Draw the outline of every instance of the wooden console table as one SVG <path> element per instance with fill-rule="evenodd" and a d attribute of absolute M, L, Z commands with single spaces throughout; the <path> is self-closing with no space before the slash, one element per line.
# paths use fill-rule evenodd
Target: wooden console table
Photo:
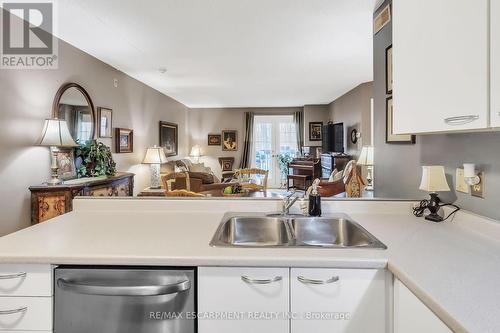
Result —
<path fill-rule="evenodd" d="M 100 197 L 105 196 L 133 196 L 134 173 L 117 173 L 116 175 L 105 178 L 101 178 L 94 180 L 90 179 L 81 183 L 72 183 L 53 186 L 44 185 L 32 186 L 28 189 L 31 191 L 31 223 L 36 224 L 66 213 L 72 211 L 72 201 L 75 196 L 96 196 Z"/>

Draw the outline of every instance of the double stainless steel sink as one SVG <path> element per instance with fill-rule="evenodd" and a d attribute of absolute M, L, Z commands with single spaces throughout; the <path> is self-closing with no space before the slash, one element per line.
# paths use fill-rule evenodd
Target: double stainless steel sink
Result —
<path fill-rule="evenodd" d="M 332 248 L 353 248 L 386 249 L 385 245 L 356 222 L 352 221 L 348 216 L 341 214 L 330 217 L 311 217 L 275 214 L 270 216 L 240 215 L 226 216 L 219 226 L 210 243 L 211 246 L 220 247 L 309 247 Z"/>

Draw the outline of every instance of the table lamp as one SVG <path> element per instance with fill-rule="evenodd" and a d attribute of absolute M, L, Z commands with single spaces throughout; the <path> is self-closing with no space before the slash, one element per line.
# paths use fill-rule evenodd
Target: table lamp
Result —
<path fill-rule="evenodd" d="M 364 189 L 368 191 L 373 191 L 374 189 L 373 180 L 373 176 L 374 154 L 374 147 L 372 146 L 364 146 L 362 149 L 360 156 L 357 162 L 358 165 L 361 165 L 366 166 L 367 170 L 367 178 L 366 176 L 367 183 L 367 187 Z"/>
<path fill-rule="evenodd" d="M 46 119 L 44 125 L 41 137 L 37 145 L 50 147 L 51 155 L 51 179 L 47 181 L 47 185 L 58 185 L 62 183 L 58 176 L 57 156 L 56 155 L 58 147 L 74 147 L 78 146 L 70 134 L 66 121 L 60 119 L 55 118 L 51 119 Z"/>
<path fill-rule="evenodd" d="M 202 156 L 201 151 L 201 147 L 198 145 L 194 145 L 191 150 L 190 154 L 191 155 L 189 156 L 194 158 L 196 163 L 199 163 L 199 158 Z"/>
<path fill-rule="evenodd" d="M 419 189 L 430 193 L 430 200 L 427 207 L 431 213 L 424 218 L 427 220 L 435 222 L 440 222 L 444 220 L 438 213 L 440 206 L 441 201 L 438 196 L 438 192 L 446 192 L 450 191 L 450 189 L 446 179 L 444 167 L 442 166 L 423 166 L 422 178 L 421 183 Z"/>
<path fill-rule="evenodd" d="M 151 176 L 151 184 L 150 189 L 157 189 L 161 188 L 160 183 L 160 164 L 163 164 L 167 162 L 167 158 L 162 147 L 158 147 L 156 146 L 148 148 L 144 159 L 142 163 L 145 164 L 150 164 Z"/>

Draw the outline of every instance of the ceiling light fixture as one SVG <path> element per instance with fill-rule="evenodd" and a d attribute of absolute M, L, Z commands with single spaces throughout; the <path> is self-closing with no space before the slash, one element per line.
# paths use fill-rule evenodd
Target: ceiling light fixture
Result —
<path fill-rule="evenodd" d="M 163 67 L 161 67 L 157 70 L 162 74 L 165 74 L 167 71 L 167 69 Z"/>

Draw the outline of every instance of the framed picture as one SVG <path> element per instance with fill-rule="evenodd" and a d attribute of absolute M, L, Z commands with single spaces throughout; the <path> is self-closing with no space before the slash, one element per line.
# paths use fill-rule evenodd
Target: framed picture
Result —
<path fill-rule="evenodd" d="M 323 122 L 309 122 L 309 141 L 322 141 L 322 132 Z"/>
<path fill-rule="evenodd" d="M 159 145 L 164 148 L 165 154 L 167 157 L 176 156 L 178 153 L 178 125 L 176 124 L 163 121 L 160 121 L 159 126 L 159 136 L 160 140 Z"/>
<path fill-rule="evenodd" d="M 386 50 L 386 94 L 392 94 L 393 88 L 393 62 L 392 51 L 393 49 L 391 44 Z"/>
<path fill-rule="evenodd" d="M 101 107 L 98 107 L 97 111 L 97 117 L 98 125 L 97 123 L 98 131 L 98 137 L 101 138 L 111 138 L 112 136 L 112 109 L 105 108 Z"/>
<path fill-rule="evenodd" d="M 233 171 L 234 159 L 235 161 L 234 157 L 220 157 L 219 160 L 222 170 L 222 172 Z"/>
<path fill-rule="evenodd" d="M 221 136 L 220 134 L 208 134 L 208 146 L 221 146 L 221 140 L 222 142 Z"/>
<path fill-rule="evenodd" d="M 56 162 L 58 167 L 58 177 L 63 180 L 67 180 L 76 178 L 76 171 L 74 153 L 74 149 L 67 149 L 59 148 L 55 153 Z"/>
<path fill-rule="evenodd" d="M 399 135 L 393 133 L 393 121 L 394 117 L 393 102 L 392 97 L 388 97 L 386 100 L 386 143 L 391 144 L 415 144 L 416 140 L 415 135 Z"/>
<path fill-rule="evenodd" d="M 379 14 L 375 17 L 374 22 L 374 34 L 376 34 L 385 26 L 391 21 L 391 5 L 387 5 L 383 10 L 381 10 Z"/>
<path fill-rule="evenodd" d="M 133 151 L 133 130 L 129 129 L 121 128 L 116 128 L 115 131 L 115 149 L 116 153 L 132 153 Z"/>
<path fill-rule="evenodd" d="M 235 130 L 223 130 L 222 133 L 222 141 L 223 139 L 222 146 L 222 150 L 225 151 L 237 151 L 238 149 L 237 135 L 237 131 Z"/>

